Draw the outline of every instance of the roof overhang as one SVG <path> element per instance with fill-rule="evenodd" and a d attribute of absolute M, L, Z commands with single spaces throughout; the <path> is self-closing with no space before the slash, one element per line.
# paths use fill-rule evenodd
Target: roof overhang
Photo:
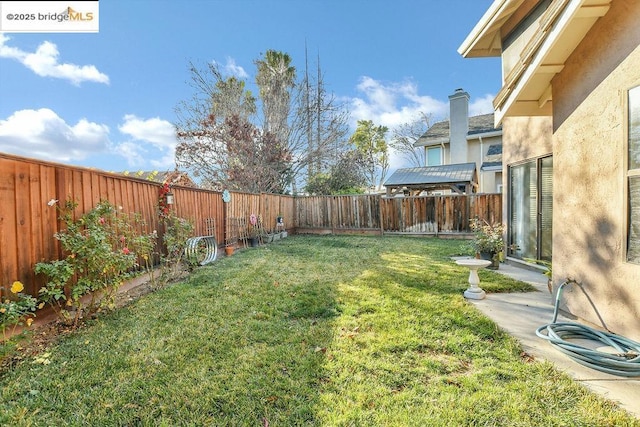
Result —
<path fill-rule="evenodd" d="M 464 58 L 481 57 L 490 57 L 501 56 L 502 51 L 501 34 L 501 28 L 523 2 L 525 0 L 495 0 L 458 49 L 458 51 Z"/>
<path fill-rule="evenodd" d="M 503 133 L 501 129 L 497 130 L 485 132 L 481 132 L 470 134 L 469 133 L 466 138 L 469 142 L 469 140 L 473 140 L 481 138 L 486 138 L 502 136 Z"/>
<path fill-rule="evenodd" d="M 552 93 L 551 82 L 554 76 L 563 69 L 565 62 L 597 20 L 608 12 L 611 0 L 553 0 L 541 18 L 538 30 L 522 52 L 518 62 L 504 79 L 503 86 L 494 100 L 495 116 L 495 125 L 499 124 L 505 116 L 547 116 L 552 114 Z M 500 46 L 500 28 L 524 0 L 496 0 L 458 50 L 464 57 L 497 56 L 496 46 Z"/>
<path fill-rule="evenodd" d="M 419 138 L 414 144 L 413 146 L 417 148 L 417 147 L 438 146 L 442 145 L 447 144 L 450 142 L 450 138 L 428 139 L 424 138 L 426 139 Z"/>

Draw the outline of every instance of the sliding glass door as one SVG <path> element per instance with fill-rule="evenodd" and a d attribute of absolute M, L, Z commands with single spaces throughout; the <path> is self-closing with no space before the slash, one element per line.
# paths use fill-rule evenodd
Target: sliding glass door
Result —
<path fill-rule="evenodd" d="M 550 156 L 509 167 L 509 214 L 508 235 L 508 255 L 519 258 L 551 259 L 552 245 L 552 184 L 553 158 Z"/>

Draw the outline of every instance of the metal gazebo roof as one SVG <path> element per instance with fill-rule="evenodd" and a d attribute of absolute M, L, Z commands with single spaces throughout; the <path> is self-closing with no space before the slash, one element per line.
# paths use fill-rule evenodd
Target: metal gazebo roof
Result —
<path fill-rule="evenodd" d="M 475 162 L 466 163 L 407 168 L 398 169 L 390 176 L 384 184 L 387 190 L 387 195 L 391 195 L 400 191 L 408 190 L 413 191 L 421 191 L 452 190 L 457 193 L 472 193 L 477 187 L 478 178 Z"/>

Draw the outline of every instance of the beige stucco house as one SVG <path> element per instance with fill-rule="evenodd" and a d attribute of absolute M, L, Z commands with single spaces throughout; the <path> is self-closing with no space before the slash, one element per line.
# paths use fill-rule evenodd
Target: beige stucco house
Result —
<path fill-rule="evenodd" d="M 478 176 L 477 183 L 472 192 L 487 193 L 502 192 L 502 130 L 501 125 L 494 126 L 494 113 L 469 117 L 469 103 L 470 95 L 462 89 L 457 89 L 449 97 L 450 108 L 449 119 L 435 123 L 415 142 L 414 147 L 425 149 L 425 166 L 430 167 L 446 165 L 463 165 L 470 162 L 475 163 Z"/>
<path fill-rule="evenodd" d="M 495 0 L 458 50 L 465 57 L 501 56 L 503 86 L 494 101 L 496 124 L 503 125 L 503 150 L 504 216 L 508 224 L 509 257 L 553 258 L 554 289 L 568 277 L 582 283 L 582 290 L 574 286 L 563 294 L 563 308 L 584 320 L 604 325 L 612 331 L 640 341 L 640 0 Z"/>

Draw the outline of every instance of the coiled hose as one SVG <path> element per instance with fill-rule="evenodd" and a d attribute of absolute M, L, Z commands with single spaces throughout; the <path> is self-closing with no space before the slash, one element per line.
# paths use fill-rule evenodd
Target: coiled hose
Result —
<path fill-rule="evenodd" d="M 629 377 L 640 376 L 640 343 L 612 333 L 598 330 L 580 324 L 569 322 L 557 322 L 559 307 L 563 288 L 569 284 L 579 284 L 573 280 L 567 280 L 559 286 L 555 301 L 553 321 L 536 329 L 536 336 L 547 340 L 560 351 L 566 354 L 580 364 L 599 371 L 618 376 Z M 588 348 L 566 341 L 566 339 L 585 339 L 600 342 L 615 349 L 616 353 L 607 353 Z"/>

